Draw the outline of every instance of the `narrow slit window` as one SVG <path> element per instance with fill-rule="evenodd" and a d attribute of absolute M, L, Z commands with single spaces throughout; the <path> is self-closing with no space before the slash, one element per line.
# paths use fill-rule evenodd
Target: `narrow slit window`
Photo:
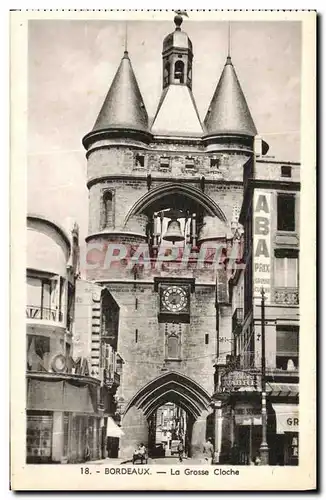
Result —
<path fill-rule="evenodd" d="M 208 345 L 209 343 L 209 334 L 205 334 L 205 344 Z"/>
<path fill-rule="evenodd" d="M 136 329 L 135 332 L 135 343 L 138 343 L 138 329 Z"/>
<path fill-rule="evenodd" d="M 170 62 L 167 61 L 165 64 L 164 69 L 164 87 L 168 86 L 170 81 Z"/>
<path fill-rule="evenodd" d="M 103 229 L 108 227 L 112 227 L 113 225 L 113 195 L 111 191 L 108 191 L 104 193 L 103 198 Z"/>

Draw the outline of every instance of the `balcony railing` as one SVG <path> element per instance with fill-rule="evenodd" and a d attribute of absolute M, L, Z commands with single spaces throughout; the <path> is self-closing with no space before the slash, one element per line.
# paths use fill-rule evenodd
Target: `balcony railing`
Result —
<path fill-rule="evenodd" d="M 299 292 L 298 288 L 279 287 L 274 289 L 274 301 L 276 304 L 289 305 L 298 305 L 299 303 Z"/>
<path fill-rule="evenodd" d="M 236 308 L 233 314 L 232 319 L 232 332 L 235 333 L 239 332 L 239 331 L 241 328 L 243 321 L 243 308 Z"/>
<path fill-rule="evenodd" d="M 55 309 L 38 306 L 27 305 L 26 308 L 26 316 L 28 319 L 41 320 L 53 321 L 57 321 L 61 322 L 63 318 L 62 312 Z"/>

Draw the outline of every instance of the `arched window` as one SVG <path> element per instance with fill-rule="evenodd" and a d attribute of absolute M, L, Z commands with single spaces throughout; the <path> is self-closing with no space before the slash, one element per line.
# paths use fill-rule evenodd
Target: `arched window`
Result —
<path fill-rule="evenodd" d="M 175 324 L 171 324 L 165 323 L 165 358 L 167 359 L 174 360 L 181 359 L 181 324 L 177 325 Z"/>
<path fill-rule="evenodd" d="M 113 193 L 110 191 L 106 191 L 103 196 L 103 208 L 102 223 L 102 227 L 103 229 L 113 227 Z"/>
<path fill-rule="evenodd" d="M 174 71 L 174 79 L 177 80 L 182 84 L 184 83 L 184 65 L 183 61 L 178 60 L 175 64 Z"/>
<path fill-rule="evenodd" d="M 164 66 L 163 75 L 163 81 L 164 87 L 168 86 L 170 82 L 170 63 L 171 62 L 167 61 Z"/>
<path fill-rule="evenodd" d="M 179 357 L 179 339 L 178 335 L 174 334 L 170 334 L 168 338 L 167 343 L 167 358 L 170 359 L 178 359 Z"/>

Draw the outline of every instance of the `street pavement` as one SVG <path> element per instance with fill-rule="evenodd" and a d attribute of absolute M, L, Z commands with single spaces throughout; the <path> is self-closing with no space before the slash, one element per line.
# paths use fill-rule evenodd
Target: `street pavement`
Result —
<path fill-rule="evenodd" d="M 202 465 L 204 464 L 203 460 L 196 458 L 198 459 L 192 458 L 185 458 L 181 463 L 179 460 L 178 456 L 168 456 L 168 457 L 149 459 L 149 463 L 153 464 L 154 465 Z"/>
<path fill-rule="evenodd" d="M 205 465 L 205 462 L 201 459 L 190 458 L 186 458 L 180 463 L 178 456 L 174 455 L 175 456 L 171 456 L 159 458 L 148 458 L 148 465 L 190 465 Z M 98 460 L 87 462 L 87 464 L 93 464 L 113 466 L 124 465 L 132 465 L 132 460 L 129 460 L 117 458 L 105 458 L 107 459 Z"/>

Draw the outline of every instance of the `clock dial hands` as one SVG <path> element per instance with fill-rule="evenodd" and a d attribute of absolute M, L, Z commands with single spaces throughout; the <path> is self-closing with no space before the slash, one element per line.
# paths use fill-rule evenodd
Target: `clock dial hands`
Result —
<path fill-rule="evenodd" d="M 167 309 L 173 312 L 178 312 L 185 308 L 187 301 L 186 296 L 186 292 L 180 287 L 173 286 L 166 289 L 163 293 L 163 303 Z"/>

